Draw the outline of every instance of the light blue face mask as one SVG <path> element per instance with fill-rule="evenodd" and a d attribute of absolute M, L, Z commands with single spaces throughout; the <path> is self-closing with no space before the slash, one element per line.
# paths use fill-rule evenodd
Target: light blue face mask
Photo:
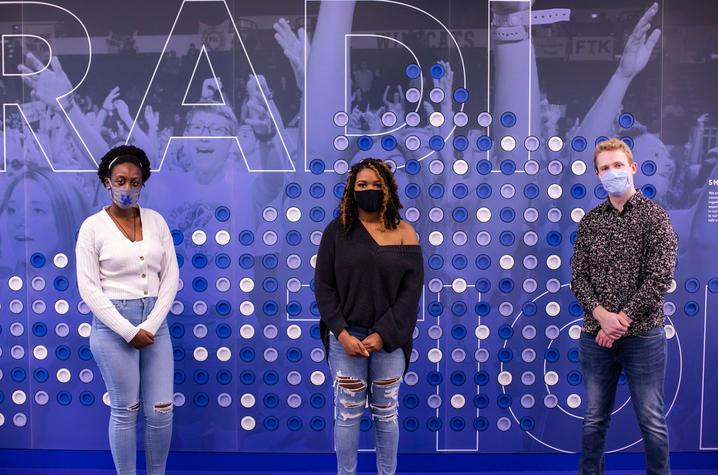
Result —
<path fill-rule="evenodd" d="M 605 190 L 612 196 L 620 196 L 626 193 L 629 189 L 631 185 L 629 172 L 622 170 L 609 170 L 599 176 L 599 178 Z"/>
<path fill-rule="evenodd" d="M 112 200 L 118 207 L 122 209 L 126 209 L 137 206 L 141 190 L 141 187 L 133 188 L 128 189 L 128 190 L 111 187 Z"/>

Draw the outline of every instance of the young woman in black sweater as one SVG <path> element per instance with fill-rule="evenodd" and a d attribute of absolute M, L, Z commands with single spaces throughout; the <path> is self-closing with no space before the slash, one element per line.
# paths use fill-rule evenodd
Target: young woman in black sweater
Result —
<path fill-rule="evenodd" d="M 356 163 L 350 170 L 340 207 L 340 215 L 327 226 L 323 234 L 316 261 L 315 284 L 316 299 L 321 315 L 321 333 L 327 352 L 335 390 L 335 415 L 334 436 L 339 475 L 356 473 L 360 421 L 368 401 L 372 416 L 379 474 L 395 474 L 399 434 L 398 413 L 398 391 L 402 376 L 408 366 L 419 300 L 423 289 L 423 259 L 416 233 L 411 225 L 400 218 L 399 211 L 402 207 L 398 197 L 396 181 L 388 165 L 381 160 L 369 158 Z"/>

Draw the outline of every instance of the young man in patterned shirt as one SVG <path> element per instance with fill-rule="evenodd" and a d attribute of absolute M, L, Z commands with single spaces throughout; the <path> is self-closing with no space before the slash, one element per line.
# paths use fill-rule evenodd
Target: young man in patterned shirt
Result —
<path fill-rule="evenodd" d="M 631 151 L 625 143 L 615 138 L 598 144 L 594 153 L 594 163 L 596 174 L 609 195 L 608 199 L 585 215 L 579 224 L 572 261 L 572 290 L 585 310 L 584 327 L 580 343 L 581 364 L 587 395 L 587 404 L 583 424 L 582 453 L 579 472 L 586 474 L 603 473 L 605 439 L 614 404 L 618 378 L 623 370 L 627 379 L 634 408 L 644 441 L 647 474 L 669 474 L 668 434 L 664 411 L 664 385 L 666 362 L 666 338 L 664 328 L 663 298 L 672 281 L 677 253 L 677 238 L 666 211 L 648 199 L 634 187 L 633 177 L 637 170 Z"/>

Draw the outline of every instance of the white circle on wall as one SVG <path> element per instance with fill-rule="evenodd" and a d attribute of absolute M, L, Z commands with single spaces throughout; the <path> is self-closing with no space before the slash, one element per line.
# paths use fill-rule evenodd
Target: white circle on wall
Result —
<path fill-rule="evenodd" d="M 248 324 L 246 324 L 241 326 L 240 329 L 240 335 L 245 339 L 250 339 L 254 337 L 255 331 L 253 326 Z"/>
<path fill-rule="evenodd" d="M 477 210 L 477 214 L 476 215 L 478 220 L 483 223 L 488 222 L 491 218 L 491 213 L 490 209 L 486 207 L 482 207 Z"/>
<path fill-rule="evenodd" d="M 507 270 L 513 268 L 514 264 L 514 258 L 510 255 L 504 255 L 500 258 L 499 262 L 502 269 Z"/>
<path fill-rule="evenodd" d="M 254 429 L 256 424 L 255 420 L 253 417 L 249 416 L 244 416 L 241 421 L 241 425 L 242 429 L 246 431 L 250 431 Z"/>
<path fill-rule="evenodd" d="M 8 281 L 8 285 L 11 290 L 14 291 L 19 291 L 23 286 L 23 281 L 21 277 L 17 276 L 12 276 Z"/>
<path fill-rule="evenodd" d="M 243 301 L 240 305 L 240 313 L 245 316 L 249 316 L 253 314 L 254 312 L 254 304 L 250 301 Z"/>
<path fill-rule="evenodd" d="M 465 280 L 461 278 L 456 278 L 452 283 L 452 289 L 457 293 L 463 293 L 467 288 L 467 284 Z"/>
<path fill-rule="evenodd" d="M 90 324 L 86 322 L 82 322 L 78 327 L 78 333 L 81 337 L 86 338 L 90 337 L 92 330 L 92 328 Z"/>
<path fill-rule="evenodd" d="M 221 347 L 217 349 L 216 355 L 218 360 L 222 362 L 226 362 L 230 360 L 232 355 L 232 354 L 231 350 L 227 347 Z"/>
<path fill-rule="evenodd" d="M 195 230 L 192 234 L 192 240 L 194 244 L 200 246 L 205 244 L 207 240 L 207 237 L 205 232 L 201 230 Z"/>
<path fill-rule="evenodd" d="M 504 136 L 501 140 L 501 148 L 506 151 L 512 151 L 515 149 L 516 145 L 516 140 L 511 136 Z"/>
<path fill-rule="evenodd" d="M 458 175 L 463 175 L 467 173 L 469 169 L 469 166 L 467 162 L 463 160 L 456 160 L 453 164 L 453 171 Z"/>
<path fill-rule="evenodd" d="M 66 300 L 60 299 L 55 302 L 55 310 L 58 314 L 62 315 L 66 314 L 69 310 L 69 305 L 67 301 Z"/>
<path fill-rule="evenodd" d="M 58 268 L 64 268 L 67 266 L 69 261 L 67 256 L 63 253 L 59 253 L 54 256 L 53 261 L 54 265 Z"/>
<path fill-rule="evenodd" d="M 430 114 L 429 119 L 430 124 L 434 127 L 440 127 L 444 124 L 445 120 L 444 115 L 440 112 L 434 112 Z"/>
<path fill-rule="evenodd" d="M 552 151 L 556 152 L 560 151 L 563 147 L 563 140 L 560 138 L 562 137 L 554 136 L 548 139 L 548 148 Z"/>
<path fill-rule="evenodd" d="M 463 127 L 467 125 L 469 120 L 467 114 L 463 112 L 458 112 L 454 114 L 453 120 L 454 124 L 458 127 Z"/>
<path fill-rule="evenodd" d="M 199 346 L 201 347 L 196 347 L 193 351 L 193 356 L 196 361 L 201 362 L 205 361 L 208 357 L 208 352 L 206 348 Z"/>
<path fill-rule="evenodd" d="M 577 160 L 571 163 L 571 169 L 574 175 L 581 176 L 585 173 L 587 168 L 585 162 L 584 162 L 580 160 Z"/>
<path fill-rule="evenodd" d="M 442 233 L 438 231 L 434 231 L 430 233 L 429 238 L 429 242 L 434 246 L 438 246 L 442 244 L 444 239 Z"/>
<path fill-rule="evenodd" d="M 215 240 L 218 245 L 223 246 L 227 245 L 230 242 L 231 238 L 229 232 L 225 230 L 219 230 L 215 235 Z"/>
<path fill-rule="evenodd" d="M 296 222 L 300 220 L 301 216 L 301 210 L 297 207 L 291 207 L 287 209 L 286 215 L 287 219 L 291 222 Z"/>

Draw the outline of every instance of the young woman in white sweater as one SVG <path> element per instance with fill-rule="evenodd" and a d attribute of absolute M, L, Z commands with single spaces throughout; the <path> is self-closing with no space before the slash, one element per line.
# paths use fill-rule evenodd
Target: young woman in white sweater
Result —
<path fill-rule="evenodd" d="M 139 207 L 138 201 L 141 190 L 150 176 L 150 163 L 144 151 L 131 145 L 112 148 L 102 159 L 98 171 L 99 178 L 111 194 L 112 203 L 86 219 L 80 228 L 76 248 L 77 277 L 80 295 L 94 314 L 90 345 L 106 385 L 110 400 L 109 441 L 116 469 L 119 474 L 136 474 L 136 420 L 142 405 L 145 418 L 145 445 L 148 474 L 164 474 L 172 434 L 173 356 L 170 336 L 165 319 L 178 289 L 179 271 L 171 234 L 163 217 L 154 210 Z"/>

